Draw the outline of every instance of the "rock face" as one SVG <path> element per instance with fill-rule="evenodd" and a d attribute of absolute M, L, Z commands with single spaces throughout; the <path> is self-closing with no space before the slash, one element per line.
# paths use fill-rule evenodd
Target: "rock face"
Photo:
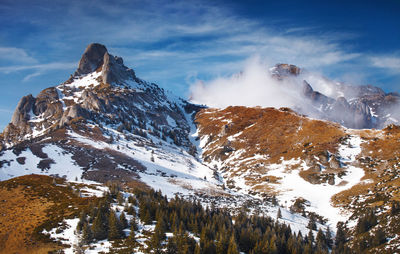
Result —
<path fill-rule="evenodd" d="M 113 83 L 117 83 L 128 79 L 131 77 L 135 79 L 137 79 L 133 70 L 128 68 L 123 64 L 123 60 L 121 57 L 113 56 L 109 54 L 106 52 L 104 55 L 102 71 L 102 77 L 103 83 L 111 84 Z"/>
<path fill-rule="evenodd" d="M 88 118 L 89 118 L 90 114 L 84 109 L 80 107 L 82 106 L 77 105 L 73 105 L 73 106 L 67 108 L 64 112 L 60 120 L 59 121 L 59 127 L 62 127 L 71 122 L 71 120 L 72 120 L 79 117 Z"/>
<path fill-rule="evenodd" d="M 277 64 L 273 69 L 273 74 L 277 75 L 278 76 L 288 76 L 292 75 L 296 76 L 300 75 L 301 71 L 302 70 L 298 67 L 294 65 L 288 64 Z"/>
<path fill-rule="evenodd" d="M 120 83 L 125 81 L 131 78 L 135 80 L 137 79 L 133 70 L 125 66 L 121 57 L 115 56 L 109 54 L 105 46 L 97 43 L 93 43 L 88 46 L 83 54 L 78 67 L 74 75 L 75 77 L 91 73 L 95 71 L 101 71 L 101 79 L 103 83 L 107 84 Z"/>
<path fill-rule="evenodd" d="M 331 98 L 319 92 L 315 91 L 309 83 L 305 80 L 303 80 L 302 85 L 302 95 L 306 98 L 316 107 L 321 111 L 322 115 L 319 117 L 332 121 L 337 122 L 347 127 L 359 129 L 364 128 L 369 128 L 376 127 L 376 122 L 374 122 L 370 108 L 363 100 L 354 100 L 351 104 L 347 101 L 345 97 L 341 96 L 336 99 Z"/>
<path fill-rule="evenodd" d="M 321 92 L 314 91 L 310 84 L 307 81 L 303 80 L 303 86 L 302 88 L 303 94 L 306 98 L 310 99 L 313 104 L 324 105 L 330 104 L 334 102 L 334 99 L 328 97 L 320 93 Z"/>
<path fill-rule="evenodd" d="M 330 168 L 335 169 L 339 169 L 340 167 L 340 163 L 338 159 L 334 156 L 331 156 L 330 161 L 329 159 L 329 164 Z"/>
<path fill-rule="evenodd" d="M 82 75 L 90 73 L 96 70 L 101 66 L 103 65 L 103 59 L 106 52 L 107 54 L 107 50 L 105 46 L 97 43 L 93 43 L 88 46 L 83 54 L 81 59 L 79 63 L 78 69 L 76 70 L 75 75 Z"/>
<path fill-rule="evenodd" d="M 23 123 L 24 123 L 30 119 L 30 117 L 29 113 L 30 113 L 35 102 L 35 98 L 30 94 L 30 95 L 22 97 L 22 98 L 19 102 L 15 111 L 12 117 L 11 123 L 15 126 L 17 126 Z"/>

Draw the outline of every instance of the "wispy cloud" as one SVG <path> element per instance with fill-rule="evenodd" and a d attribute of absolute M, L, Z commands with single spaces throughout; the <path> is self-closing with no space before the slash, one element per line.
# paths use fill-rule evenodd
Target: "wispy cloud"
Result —
<path fill-rule="evenodd" d="M 394 56 L 375 56 L 370 58 L 371 64 L 376 67 L 386 69 L 390 71 L 399 72 L 400 72 L 400 57 Z"/>
<path fill-rule="evenodd" d="M 12 47 L 0 47 L 0 62 L 4 61 L 6 63 L 17 63 L 28 64 L 37 63 L 37 60 L 28 54 L 24 49 Z"/>
<path fill-rule="evenodd" d="M 10 66 L 0 67 L 0 72 L 7 73 L 5 74 L 12 72 L 28 70 L 39 70 L 43 71 L 54 70 L 63 70 L 70 69 L 76 66 L 76 63 L 52 62 L 54 63 L 39 64 L 29 65 L 16 65 Z"/>
<path fill-rule="evenodd" d="M 40 72 L 35 72 L 28 75 L 24 77 L 22 81 L 25 82 L 29 81 L 30 80 L 35 77 L 42 75 L 42 72 L 38 71 Z"/>

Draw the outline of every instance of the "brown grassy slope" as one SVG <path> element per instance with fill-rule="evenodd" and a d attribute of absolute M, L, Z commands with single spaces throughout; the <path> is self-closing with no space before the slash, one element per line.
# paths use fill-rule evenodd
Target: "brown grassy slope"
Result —
<path fill-rule="evenodd" d="M 274 188 L 269 184 L 277 181 L 272 177 L 264 175 L 268 170 L 270 164 L 280 163 L 281 159 L 286 160 L 301 158 L 309 160 L 314 169 L 319 162 L 328 167 L 327 159 L 328 151 L 336 155 L 338 146 L 347 135 L 342 127 L 336 124 L 325 121 L 315 120 L 299 115 L 289 109 L 262 108 L 258 107 L 252 108 L 235 106 L 221 110 L 217 109 L 203 109 L 196 116 L 196 120 L 199 130 L 199 136 L 208 139 L 203 150 L 203 157 L 205 161 L 220 160 L 225 163 L 220 170 L 229 172 L 230 177 L 246 174 L 245 180 L 247 185 L 251 187 L 254 192 L 274 194 Z M 328 170 L 322 176 L 320 172 L 313 170 L 302 171 L 301 177 L 310 182 L 315 183 L 327 182 L 337 170 L 332 172 Z M 228 187 L 235 188 L 235 183 L 228 179 Z M 287 169 L 295 168 L 296 164 Z M 324 156 L 325 160 L 319 158 Z"/>
<path fill-rule="evenodd" d="M 235 134 L 242 132 L 235 140 L 230 142 L 230 145 L 234 150 L 245 149 L 245 153 L 241 157 L 252 157 L 254 154 L 269 155 L 268 163 L 277 163 L 282 158 L 287 159 L 296 158 L 327 151 L 335 153 L 340 139 L 346 135 L 340 126 L 336 124 L 324 121 L 310 119 L 299 115 L 287 109 L 279 110 L 272 108 L 229 107 L 223 110 L 213 109 L 205 109 L 199 112 L 196 117 L 196 123 L 198 124 L 200 136 L 210 135 L 209 143 L 216 141 L 204 153 L 205 157 L 218 158 L 224 159 L 225 157 L 220 155 L 222 147 L 228 143 L 228 137 Z"/>
<path fill-rule="evenodd" d="M 81 209 L 87 206 L 91 198 L 79 198 L 70 188 L 66 186 L 64 180 L 60 179 L 56 179 L 57 185 L 53 184 L 53 180 L 51 177 L 39 175 L 28 175 L 0 182 L 0 253 L 46 253 L 52 250 L 60 249 L 61 246 L 53 242 L 41 233 L 44 229 L 49 230 L 57 226 L 64 218 L 77 217 Z"/>
<path fill-rule="evenodd" d="M 391 125 L 382 130 L 364 130 L 356 131 L 365 141 L 362 145 L 362 152 L 358 157 L 360 165 L 366 173 L 362 180 L 368 180 L 369 184 L 359 184 L 350 189 L 335 196 L 335 202 L 341 204 L 349 203 L 356 195 L 366 195 L 367 199 L 363 203 L 374 207 L 378 206 L 382 207 L 395 200 L 400 202 L 400 180 L 398 177 L 400 174 L 400 126 Z"/>

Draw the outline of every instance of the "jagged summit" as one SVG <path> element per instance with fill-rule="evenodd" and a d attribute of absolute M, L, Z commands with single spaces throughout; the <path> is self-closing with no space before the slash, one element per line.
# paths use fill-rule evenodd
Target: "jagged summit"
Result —
<path fill-rule="evenodd" d="M 293 108 L 296 112 L 307 115 L 314 118 L 327 120 L 339 123 L 347 128 L 362 129 L 378 128 L 380 129 L 390 124 L 398 124 L 400 121 L 399 109 L 400 95 L 392 93 L 385 93 L 381 88 L 370 85 L 352 85 L 333 81 L 319 75 L 311 73 L 294 65 L 288 64 L 277 64 L 269 70 L 271 76 L 282 83 L 285 89 L 296 92 L 299 99 Z"/>
<path fill-rule="evenodd" d="M 297 76 L 301 74 L 302 73 L 302 69 L 295 65 L 289 64 L 280 63 L 282 64 L 277 64 L 272 68 L 270 70 L 273 76 L 277 77 L 288 76 L 292 75 Z"/>
<path fill-rule="evenodd" d="M 155 84 L 147 82 L 137 78 L 133 70 L 125 66 L 121 57 L 110 55 L 105 46 L 97 43 L 92 43 L 85 50 L 79 62 L 77 70 L 67 81 L 57 86 L 45 89 L 35 97 L 31 95 L 25 96 L 20 100 L 10 123 L 4 130 L 0 137 L 0 146 L 10 147 L 19 143 L 48 134 L 77 122 L 93 122 L 110 125 L 110 127 L 115 129 L 123 125 L 131 131 L 134 124 L 140 124 L 142 129 L 147 129 L 143 122 L 148 120 L 154 124 L 167 124 L 173 121 L 180 122 L 186 117 L 181 113 L 181 109 L 177 104 L 186 102 L 177 98 L 166 95 L 164 91 Z M 190 147 L 187 137 L 182 137 L 182 143 Z M 155 112 L 148 116 L 147 112 Z"/>
<path fill-rule="evenodd" d="M 97 43 L 93 43 L 89 45 L 88 45 L 81 58 L 79 64 L 78 68 L 75 73 L 75 75 L 82 75 L 90 73 L 96 70 L 103 65 L 104 61 L 104 56 L 107 52 L 108 53 L 107 49 L 104 45 Z"/>
<path fill-rule="evenodd" d="M 81 58 L 77 69 L 74 74 L 67 82 L 71 83 L 76 79 L 81 78 L 86 75 L 95 72 L 100 72 L 99 78 L 101 82 L 106 84 L 127 85 L 131 82 L 142 83 L 142 81 L 137 78 L 133 70 L 125 66 L 121 57 L 111 55 L 105 46 L 101 44 L 97 43 L 92 43 L 88 45 Z"/>

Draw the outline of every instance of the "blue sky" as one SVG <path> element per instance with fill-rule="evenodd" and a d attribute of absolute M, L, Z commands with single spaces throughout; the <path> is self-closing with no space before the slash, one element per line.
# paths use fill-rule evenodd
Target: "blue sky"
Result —
<path fill-rule="evenodd" d="M 37 0 L 33 1 L 0 0 L 0 129 L 4 128 L 9 121 L 13 111 L 21 97 L 30 93 L 35 95 L 43 89 L 63 82 L 73 73 L 86 46 L 92 42 L 104 43 L 112 54 L 122 56 L 126 65 L 134 69 L 139 77 L 155 83 L 184 97 L 188 97 L 189 85 L 198 80 L 206 80 L 239 72 L 247 58 L 257 55 L 272 66 L 276 63 L 291 63 L 322 74 L 332 79 L 358 84 L 371 84 L 382 87 L 386 91 L 400 91 L 400 1 L 209 1 L 108 1 L 104 0 L 78 1 Z"/>

